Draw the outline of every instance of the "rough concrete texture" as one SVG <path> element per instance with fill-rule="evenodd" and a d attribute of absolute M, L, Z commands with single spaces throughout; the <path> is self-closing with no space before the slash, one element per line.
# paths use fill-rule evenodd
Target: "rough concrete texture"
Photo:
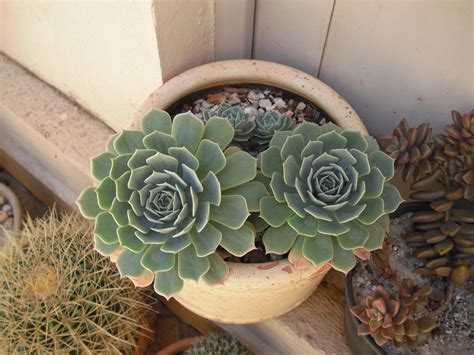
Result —
<path fill-rule="evenodd" d="M 78 106 L 52 87 L 40 80 L 3 54 L 0 54 L 0 103 L 34 129 L 58 149 L 76 166 L 88 174 L 90 165 L 90 158 L 100 153 L 104 148 L 109 135 L 113 133 L 111 129 Z"/>
<path fill-rule="evenodd" d="M 75 201 L 81 190 L 92 183 L 90 175 L 90 158 L 102 151 L 108 138 L 113 131 L 93 116 L 86 112 L 52 87 L 46 84 L 5 56 L 0 54 L 0 163 L 41 200 L 48 204 L 55 202 L 62 208 L 70 208 L 75 206 Z"/>
<path fill-rule="evenodd" d="M 162 83 L 156 29 L 153 20 L 152 0 L 128 1 L 76 1 L 0 1 L 0 50 L 26 67 L 41 78 L 77 101 L 114 129 L 124 128 L 128 125 L 137 109 L 149 92 Z M 180 16 L 167 15 L 176 23 Z M 183 22 L 177 28 L 189 27 L 189 23 Z M 180 40 L 178 36 L 177 41 L 172 43 L 173 48 Z"/>

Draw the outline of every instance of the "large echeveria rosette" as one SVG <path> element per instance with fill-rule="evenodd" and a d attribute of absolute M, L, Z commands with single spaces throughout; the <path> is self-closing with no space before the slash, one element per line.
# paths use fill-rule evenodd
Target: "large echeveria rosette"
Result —
<path fill-rule="evenodd" d="M 272 180 L 270 184 L 273 196 L 263 197 L 261 201 L 261 216 L 270 226 L 262 237 L 267 252 L 281 254 L 289 253 L 289 260 L 297 265 L 304 265 L 306 259 L 317 265 L 328 262 L 337 270 L 347 272 L 355 266 L 356 256 L 367 258 L 370 251 L 381 248 L 389 220 L 387 214 L 394 211 L 401 202 L 400 194 L 395 187 L 387 183 L 394 175 L 394 161 L 379 149 L 374 138 L 362 136 L 359 132 L 345 131 L 331 123 L 321 126 L 305 121 L 293 131 L 276 131 L 268 149 L 260 155 L 261 172 Z"/>
<path fill-rule="evenodd" d="M 234 130 L 227 120 L 220 118 L 212 118 L 205 124 L 190 113 L 179 114 L 172 120 L 166 112 L 154 110 L 143 118 L 141 131 L 124 131 L 112 137 L 107 146 L 107 151 L 92 159 L 92 174 L 98 186 L 87 188 L 81 195 L 78 202 L 83 216 L 95 220 L 95 247 L 103 255 L 110 256 L 115 261 L 122 276 L 127 276 L 138 286 L 146 286 L 154 282 L 155 292 L 170 298 L 182 289 L 184 280 L 203 281 L 210 284 L 221 282 L 228 275 L 228 268 L 215 249 L 220 245 L 233 255 L 242 256 L 254 247 L 255 229 L 246 220 L 250 211 L 258 211 L 260 197 L 268 194 L 263 184 L 253 180 L 256 174 L 256 160 L 248 154 L 237 149 L 224 150 L 232 140 Z"/>

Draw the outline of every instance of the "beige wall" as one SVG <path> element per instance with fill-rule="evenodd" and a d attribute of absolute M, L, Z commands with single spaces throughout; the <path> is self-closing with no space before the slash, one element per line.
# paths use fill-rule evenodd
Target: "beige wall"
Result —
<path fill-rule="evenodd" d="M 188 69 L 214 60 L 214 0 L 154 0 L 154 12 L 162 75 L 164 81 L 168 80 L 178 74 Z"/>
<path fill-rule="evenodd" d="M 46 81 L 73 98 L 115 129 L 126 127 L 138 107 L 152 90 L 163 83 L 152 11 L 152 0 L 134 2 L 128 1 L 105 1 L 97 2 L 75 1 L 66 2 L 52 1 L 47 2 L 25 1 L 21 2 L 0 0 L 0 22 L 1 50 Z"/>
<path fill-rule="evenodd" d="M 115 129 L 127 127 L 136 110 L 149 94 L 166 80 L 191 67 L 218 59 L 254 58 L 278 62 L 296 67 L 319 77 L 343 95 L 354 107 L 374 134 L 389 131 L 403 116 L 414 122 L 431 121 L 436 131 L 448 120 L 451 107 L 464 112 L 472 108 L 474 100 L 474 1 L 469 0 L 162 0 L 89 2 L 78 0 L 66 3 L 0 0 L 1 49 L 39 76 L 79 102 Z"/>
<path fill-rule="evenodd" d="M 389 131 L 403 116 L 413 123 L 430 122 L 436 132 L 451 120 L 450 109 L 466 112 L 474 108 L 474 16 L 472 0 L 425 0 L 403 1 L 370 0 L 352 1 L 336 1 L 319 77 L 338 91 L 347 99 L 364 120 L 371 133 L 378 134 Z"/>
<path fill-rule="evenodd" d="M 474 107 L 474 0 L 262 0 L 257 3 L 254 43 L 254 56 L 258 59 L 269 60 L 293 66 L 317 76 L 345 97 L 364 120 L 371 133 L 375 134 L 390 131 L 403 116 L 415 123 L 429 121 L 438 132 L 450 119 L 450 110 L 455 109 L 466 112 Z"/>

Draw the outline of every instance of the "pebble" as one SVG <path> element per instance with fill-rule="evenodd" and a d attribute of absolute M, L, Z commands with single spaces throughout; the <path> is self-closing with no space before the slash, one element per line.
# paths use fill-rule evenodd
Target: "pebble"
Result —
<path fill-rule="evenodd" d="M 239 98 L 237 93 L 233 93 L 235 94 L 231 94 L 227 100 L 227 103 L 231 105 L 235 105 L 241 103 L 241 102 L 240 98 Z"/>
<path fill-rule="evenodd" d="M 7 212 L 12 210 L 12 209 L 11 205 L 7 204 L 6 204 L 2 207 L 2 211 L 3 211 Z"/>
<path fill-rule="evenodd" d="M 251 102 L 253 103 L 258 102 L 259 98 L 259 97 L 254 91 L 250 91 L 247 95 L 247 99 Z"/>
<path fill-rule="evenodd" d="M 4 196 L 0 196 L 0 205 L 3 205 L 5 202 L 5 197 Z"/>
<path fill-rule="evenodd" d="M 287 108 L 287 104 L 286 103 L 283 99 L 279 98 L 277 98 L 274 100 L 275 108 L 279 110 L 283 110 Z"/>
<path fill-rule="evenodd" d="M 3 224 L 9 217 L 7 213 L 8 212 L 3 211 L 1 212 L 0 213 L 0 223 Z"/>
<path fill-rule="evenodd" d="M 203 101 L 201 107 L 205 109 L 208 109 L 214 106 L 215 105 L 211 103 L 206 101 Z"/>
<path fill-rule="evenodd" d="M 255 107 L 251 106 L 244 108 L 244 112 L 250 114 L 251 117 L 256 117 L 258 115 L 258 111 Z"/>
<path fill-rule="evenodd" d="M 306 104 L 303 102 L 299 102 L 297 106 L 296 105 L 296 110 L 302 111 L 306 108 Z"/>
<path fill-rule="evenodd" d="M 267 110 L 271 107 L 272 107 L 272 102 L 268 99 L 261 99 L 259 102 L 259 106 Z"/>

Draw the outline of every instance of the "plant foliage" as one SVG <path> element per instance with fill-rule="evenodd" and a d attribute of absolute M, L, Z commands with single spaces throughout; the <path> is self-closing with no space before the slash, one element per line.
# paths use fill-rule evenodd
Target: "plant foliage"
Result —
<path fill-rule="evenodd" d="M 154 281 L 155 292 L 170 298 L 182 289 L 185 280 L 202 281 L 212 284 L 221 282 L 228 275 L 228 267 L 216 251 L 219 245 L 235 256 L 242 256 L 254 247 L 255 229 L 246 220 L 250 212 L 259 210 L 259 197 L 269 194 L 262 182 L 252 181 L 256 175 L 256 159 L 239 149 L 226 149 L 234 135 L 234 129 L 227 119 L 212 116 L 205 124 L 191 113 L 179 114 L 172 119 L 165 111 L 153 110 L 143 118 L 141 130 L 126 130 L 111 138 L 105 152 L 92 159 L 92 174 L 98 185 L 86 189 L 81 195 L 78 202 L 83 216 L 95 220 L 95 233 L 96 249 L 104 255 L 112 256 L 122 276 L 127 276 L 138 286 L 147 286 Z"/>

